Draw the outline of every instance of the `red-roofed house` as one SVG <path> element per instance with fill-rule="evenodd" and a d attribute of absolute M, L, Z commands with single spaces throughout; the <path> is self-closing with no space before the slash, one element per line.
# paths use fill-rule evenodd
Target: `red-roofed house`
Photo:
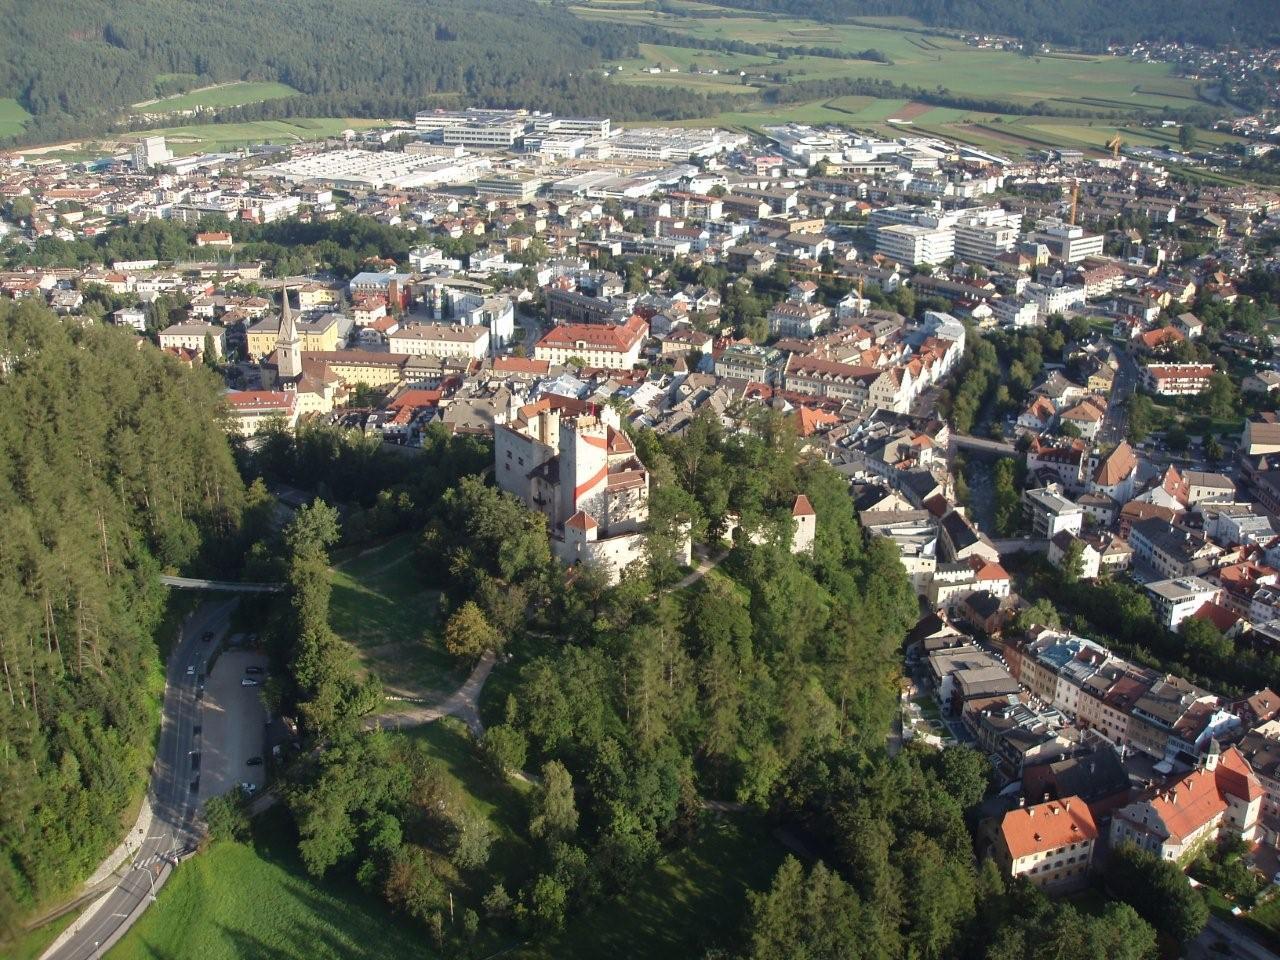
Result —
<path fill-rule="evenodd" d="M 609 369 L 631 370 L 639 360 L 640 348 L 648 334 L 648 324 L 639 316 L 633 316 L 621 325 L 597 324 L 563 324 L 552 328 L 535 346 L 535 359 L 548 361 L 553 364 L 566 364 L 572 359 L 581 360 L 584 365 Z"/>
<path fill-rule="evenodd" d="M 290 429 L 295 425 L 298 416 L 296 391 L 248 390 L 226 392 L 225 398 L 230 415 L 230 424 L 242 436 L 254 436 L 266 422 L 283 420 Z"/>
<path fill-rule="evenodd" d="M 1036 886 L 1057 891 L 1083 884 L 1089 872 L 1099 831 L 1089 806 L 1078 797 L 1068 797 L 1010 811 L 1002 819 L 993 854 L 1008 876 L 1024 878 Z"/>
<path fill-rule="evenodd" d="M 1116 811 L 1111 828 L 1111 845 L 1130 842 L 1165 859 L 1180 861 L 1208 842 L 1222 834 L 1238 835 L 1248 842 L 1255 840 L 1263 796 L 1261 784 L 1244 756 L 1234 746 L 1222 752 L 1214 740 L 1206 754 L 1203 766 L 1172 784 L 1149 793 L 1143 798 Z"/>

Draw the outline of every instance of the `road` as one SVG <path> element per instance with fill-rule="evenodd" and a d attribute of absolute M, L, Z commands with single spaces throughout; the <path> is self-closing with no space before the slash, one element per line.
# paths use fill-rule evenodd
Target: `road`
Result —
<path fill-rule="evenodd" d="M 203 604 L 182 627 L 181 636 L 169 659 L 159 738 L 149 791 L 154 814 L 150 833 L 143 839 L 130 868 L 71 935 L 45 953 L 41 960 L 96 960 L 118 940 L 147 905 L 152 890 L 161 886 L 182 854 L 194 847 L 198 837 L 195 821 L 197 802 L 192 786 L 192 757 L 193 729 L 199 721 L 202 694 L 198 687 L 211 646 L 201 639 L 209 631 L 216 639 L 227 631 L 230 615 L 238 601 L 234 599 Z"/>
<path fill-rule="evenodd" d="M 1137 386 L 1139 372 L 1136 364 L 1127 348 L 1119 351 L 1120 364 L 1114 378 L 1112 391 L 1109 396 L 1108 407 L 1096 439 L 1102 445 L 1113 445 L 1125 438 L 1127 431 L 1127 414 L 1125 405 Z"/>
<path fill-rule="evenodd" d="M 281 583 L 261 583 L 226 581 L 220 581 L 172 576 L 161 576 L 160 581 L 167 586 L 182 589 L 194 589 L 219 592 L 241 592 L 274 593 L 282 591 L 285 585 Z"/>
<path fill-rule="evenodd" d="M 1230 957 L 1239 960 L 1278 960 L 1277 955 L 1255 939 L 1242 923 L 1234 922 L 1213 915 L 1200 937 L 1187 945 L 1186 956 L 1191 960 L 1223 960 Z M 1227 945 L 1226 951 L 1219 944 Z"/>

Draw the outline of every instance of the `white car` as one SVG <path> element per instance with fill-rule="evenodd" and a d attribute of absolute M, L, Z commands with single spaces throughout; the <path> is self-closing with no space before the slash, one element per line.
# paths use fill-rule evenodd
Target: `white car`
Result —
<path fill-rule="evenodd" d="M 257 686 L 261 683 L 254 678 L 244 677 L 241 682 L 242 687 L 252 687 Z"/>
<path fill-rule="evenodd" d="M 186 676 L 195 676 L 195 665 L 189 665 L 186 670 Z"/>

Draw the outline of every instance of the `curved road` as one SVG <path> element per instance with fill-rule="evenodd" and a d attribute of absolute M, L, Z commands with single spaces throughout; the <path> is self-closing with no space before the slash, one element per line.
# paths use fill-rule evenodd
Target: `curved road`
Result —
<path fill-rule="evenodd" d="M 203 604 L 184 625 L 168 662 L 160 734 L 149 791 L 154 815 L 149 835 L 144 838 L 129 867 L 117 884 L 93 909 L 93 914 L 71 936 L 44 955 L 41 960 L 96 960 L 114 944 L 149 904 L 152 891 L 160 888 L 181 856 L 193 849 L 198 839 L 196 793 L 192 790 L 193 772 L 192 768 L 193 728 L 198 722 L 202 692 L 197 689 L 212 645 L 201 640 L 207 631 L 217 637 L 226 632 L 236 599 Z"/>

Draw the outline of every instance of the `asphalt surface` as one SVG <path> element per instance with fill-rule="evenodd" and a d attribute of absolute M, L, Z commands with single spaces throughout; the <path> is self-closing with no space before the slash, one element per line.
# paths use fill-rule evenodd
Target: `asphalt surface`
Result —
<path fill-rule="evenodd" d="M 242 783 L 251 783 L 256 791 L 263 786 L 265 765 L 248 766 L 247 761 L 253 757 L 264 758 L 266 713 L 260 697 L 262 686 L 242 686 L 242 680 L 247 677 L 246 668 L 255 667 L 266 670 L 267 657 L 248 651 L 226 651 L 217 659 L 206 684 L 201 721 L 201 732 L 195 743 L 201 754 L 199 802 L 225 793 Z M 266 673 L 252 676 L 261 682 Z"/>
<path fill-rule="evenodd" d="M 96 960 L 128 928 L 153 891 L 161 886 L 182 852 L 194 847 L 199 835 L 196 823 L 197 795 L 192 789 L 192 760 L 193 728 L 199 724 L 202 676 L 211 645 L 201 638 L 210 631 L 216 640 L 225 634 L 236 599 L 203 604 L 186 623 L 169 659 L 159 738 L 150 789 L 154 817 L 149 835 L 143 839 L 131 865 L 88 923 L 56 950 L 45 955 L 45 960 Z"/>
<path fill-rule="evenodd" d="M 1096 439 L 1100 444 L 1109 445 L 1115 444 L 1124 438 L 1127 432 L 1127 414 L 1125 405 L 1136 389 L 1139 373 L 1136 363 L 1127 349 L 1120 349 L 1119 354 L 1120 363 L 1115 375 L 1106 413 Z"/>

